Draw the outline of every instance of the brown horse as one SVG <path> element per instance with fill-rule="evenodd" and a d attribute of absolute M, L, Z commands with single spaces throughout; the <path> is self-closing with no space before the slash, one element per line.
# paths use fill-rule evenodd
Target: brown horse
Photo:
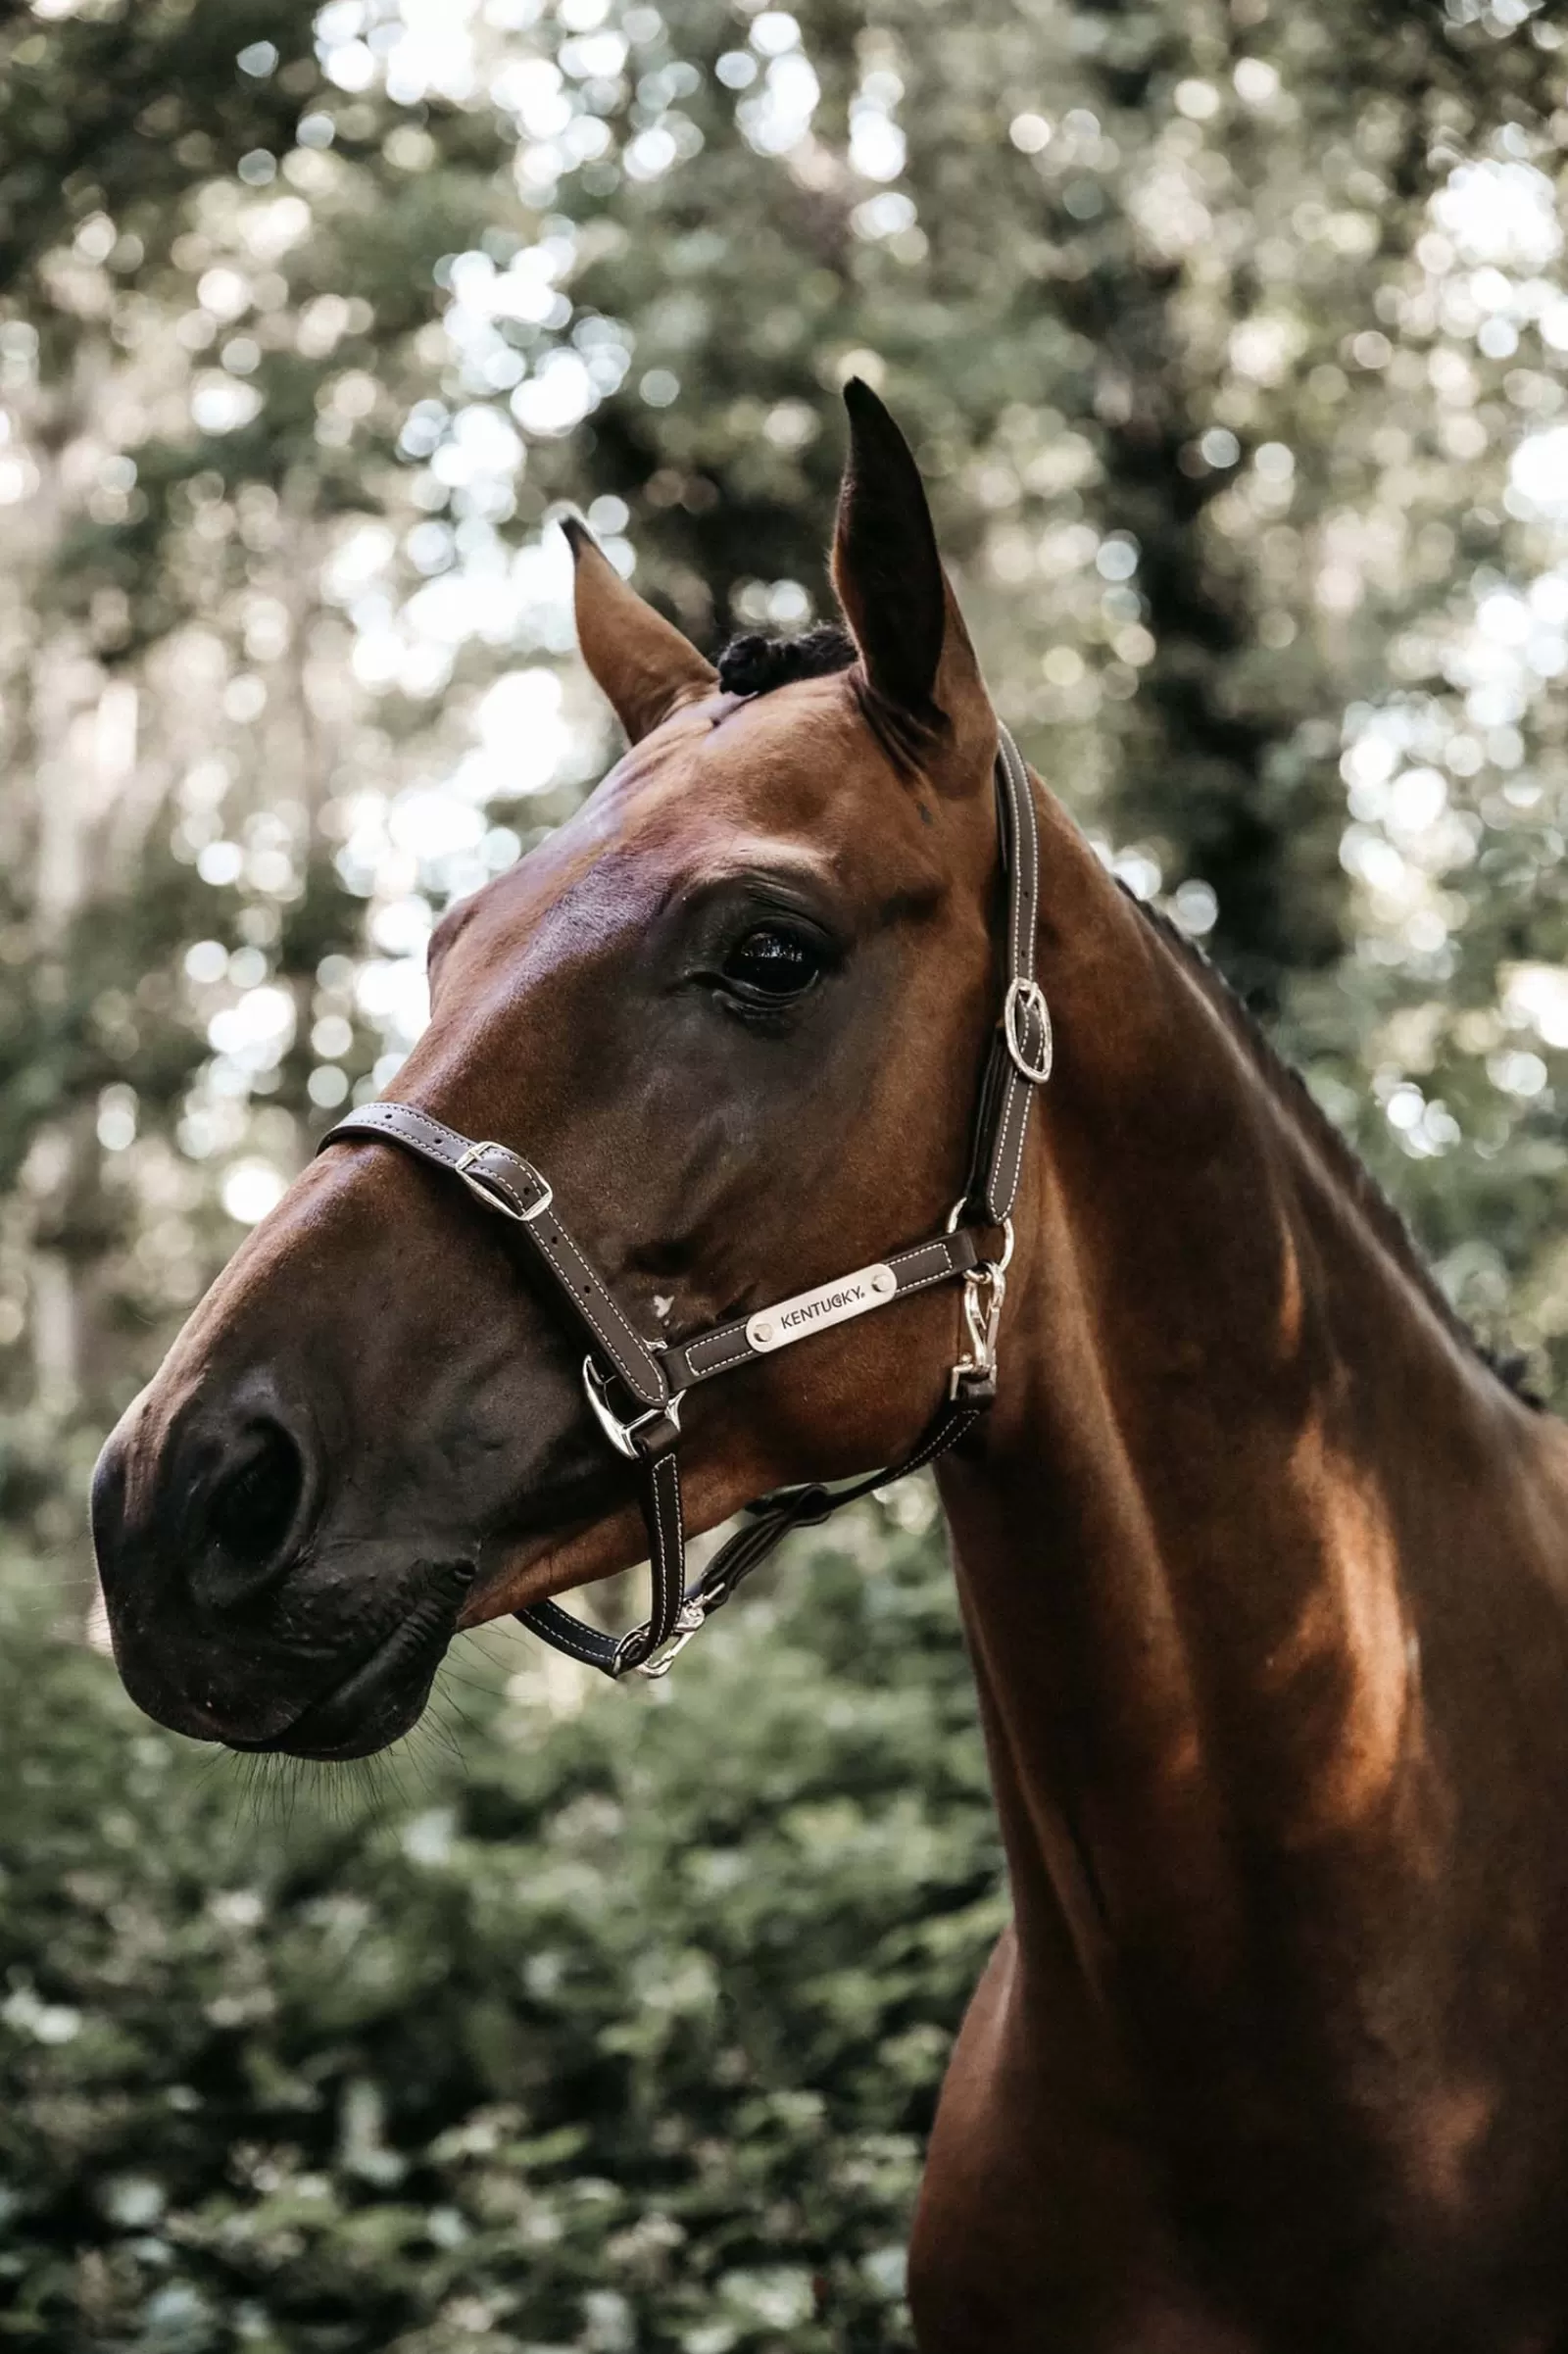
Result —
<path fill-rule="evenodd" d="M 1549 2353 L 1568 2341 L 1568 1437 L 1510 1394 L 1470 1346 L 1385 1205 L 1199 959 L 1119 891 L 1058 805 L 1041 788 L 1037 950 L 1059 1048 L 1024 1154 L 995 1408 L 940 1472 L 1011 1872 L 1015 1919 L 976 1993 L 947 2079 L 913 2239 L 910 2301 L 930 2354 Z M 572 822 L 437 927 L 431 1024 L 398 1080 L 404 1103 L 534 1156 L 641 1333 L 673 1341 L 933 1232 L 959 1192 L 1004 971 L 992 711 L 905 444 L 860 388 L 834 557 L 854 664 L 738 694 L 577 535 L 581 646 L 632 747 Z M 416 1717 L 450 1634 L 624 1568 L 644 1551 L 634 1490 L 585 1407 L 571 1329 L 511 1229 L 405 1152 L 363 1142 L 318 1158 L 235 1256 L 104 1452 L 94 1521 L 118 1655 L 128 1689 L 163 1722 L 239 1746 L 347 1755 L 390 1740 Z M 686 1525 L 706 1529 L 778 1483 L 851 1475 L 906 1455 L 940 1405 L 959 1342 L 958 1294 L 941 1285 L 750 1364 L 688 1402 Z"/>

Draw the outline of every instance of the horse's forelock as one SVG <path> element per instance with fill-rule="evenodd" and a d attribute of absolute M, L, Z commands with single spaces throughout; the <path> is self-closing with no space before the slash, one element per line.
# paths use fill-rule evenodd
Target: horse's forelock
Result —
<path fill-rule="evenodd" d="M 731 639 L 717 659 L 719 681 L 724 692 L 753 698 L 796 681 L 837 673 L 850 668 L 858 659 L 854 641 L 842 627 L 827 622 L 794 637 L 770 638 L 759 633 L 745 633 Z"/>
<path fill-rule="evenodd" d="M 753 699 L 800 680 L 841 674 L 856 669 L 861 659 L 853 637 L 839 625 L 826 622 L 795 637 L 771 638 L 756 632 L 732 637 L 717 660 L 720 688 L 725 692 Z M 857 704 L 869 730 L 897 771 L 906 777 L 914 773 L 940 735 L 940 727 L 882 700 L 870 686 L 861 671 L 854 682 Z"/>

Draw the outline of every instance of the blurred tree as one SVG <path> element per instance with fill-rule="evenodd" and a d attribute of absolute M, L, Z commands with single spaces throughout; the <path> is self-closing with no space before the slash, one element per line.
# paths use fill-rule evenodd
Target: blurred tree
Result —
<path fill-rule="evenodd" d="M 395 771 L 408 720 L 354 696 L 343 607 L 355 584 L 322 579 L 345 516 L 406 508 L 395 441 L 409 407 L 432 383 L 441 257 L 475 241 L 508 213 L 494 178 L 505 149 L 489 118 L 441 101 L 402 107 L 379 91 L 351 100 L 323 78 L 308 6 L 106 10 L 45 24 L 19 11 L 0 31 L 0 347 L 13 531 L 4 592 L 6 920 L 0 951 L 18 980 L 0 1014 L 0 1187 L 17 1187 L 2 1248 L 29 1301 L 31 1409 L 19 1416 L 8 1452 L 57 1543 L 78 1536 L 80 1450 L 66 1494 L 26 1470 L 80 1419 L 86 1432 L 138 1378 L 137 1339 L 195 1297 L 224 1244 L 195 1167 L 249 1143 L 270 1156 L 240 1161 L 241 1206 L 254 1217 L 308 1107 L 308 1036 L 324 1021 L 347 1035 L 327 1090 L 367 1071 L 376 1053 L 349 1002 L 363 912 L 336 873 L 322 820 L 342 762 Z M 250 1016 L 214 1087 L 210 1033 L 236 996 Z M 322 986 L 318 968 L 336 951 L 343 979 Z"/>

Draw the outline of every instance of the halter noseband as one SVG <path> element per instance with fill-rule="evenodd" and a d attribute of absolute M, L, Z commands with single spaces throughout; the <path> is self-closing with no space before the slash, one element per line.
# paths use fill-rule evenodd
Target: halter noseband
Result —
<path fill-rule="evenodd" d="M 653 1600 L 648 1620 L 617 1640 L 546 1600 L 517 1612 L 520 1621 L 549 1643 L 615 1678 L 631 1670 L 661 1677 L 708 1618 L 793 1529 L 819 1523 L 839 1508 L 933 1461 L 970 1431 L 996 1397 L 997 1337 L 1012 1245 L 1011 1221 L 1033 1091 L 1050 1076 L 1054 1040 L 1047 1003 L 1033 970 L 1039 865 L 1037 817 L 1025 766 L 1007 730 L 1002 728 L 995 771 L 1001 861 L 1007 888 L 1006 988 L 982 1088 L 968 1180 L 942 1235 L 676 1344 L 646 1342 L 555 1212 L 553 1188 L 535 1166 L 503 1144 L 468 1139 L 411 1104 L 381 1100 L 346 1114 L 321 1140 L 321 1147 L 361 1139 L 391 1143 L 459 1177 L 480 1204 L 515 1223 L 554 1285 L 557 1300 L 588 1342 L 582 1374 L 588 1401 L 609 1442 L 640 1468 L 642 1508 L 649 1539 Z M 689 1388 L 938 1283 L 962 1279 L 969 1349 L 952 1370 L 947 1398 L 911 1453 L 901 1462 L 831 1490 L 814 1484 L 776 1493 L 747 1507 L 748 1519 L 688 1590 L 677 1454 L 681 1410 Z M 981 1237 L 1000 1230 L 1004 1240 L 1000 1259 L 982 1251 Z M 623 1418 L 612 1403 L 618 1390 L 634 1409 Z"/>

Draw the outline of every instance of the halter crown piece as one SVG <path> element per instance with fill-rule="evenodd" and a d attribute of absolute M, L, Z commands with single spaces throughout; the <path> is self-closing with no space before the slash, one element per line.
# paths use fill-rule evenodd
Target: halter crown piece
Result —
<path fill-rule="evenodd" d="M 1038 820 L 1025 767 L 1013 740 L 1003 727 L 995 766 L 1001 863 L 1007 887 L 1006 984 L 984 1076 L 967 1185 L 943 1233 L 840 1278 L 673 1345 L 645 1341 L 556 1213 L 552 1186 L 534 1165 L 502 1143 L 470 1140 L 411 1104 L 383 1100 L 355 1109 L 327 1131 L 319 1149 L 362 1140 L 392 1144 L 459 1177 L 479 1204 L 514 1223 L 554 1287 L 557 1304 L 588 1343 L 582 1376 L 587 1399 L 609 1443 L 639 1466 L 652 1582 L 652 1609 L 646 1621 L 617 1640 L 546 1599 L 515 1614 L 549 1643 L 617 1679 L 630 1670 L 661 1677 L 706 1621 L 789 1534 L 931 1462 L 964 1437 L 996 1398 L 998 1334 L 1013 1242 L 1011 1220 L 1033 1094 L 1050 1076 L 1054 1045 L 1049 1009 L 1033 966 L 1039 868 Z M 681 1409 L 690 1388 L 915 1292 L 961 1279 L 968 1349 L 952 1370 L 947 1398 L 911 1453 L 900 1463 L 831 1489 L 813 1484 L 775 1493 L 747 1507 L 747 1519 L 688 1589 L 678 1465 Z M 988 1255 L 981 1241 L 1001 1232 L 1001 1256 Z"/>

